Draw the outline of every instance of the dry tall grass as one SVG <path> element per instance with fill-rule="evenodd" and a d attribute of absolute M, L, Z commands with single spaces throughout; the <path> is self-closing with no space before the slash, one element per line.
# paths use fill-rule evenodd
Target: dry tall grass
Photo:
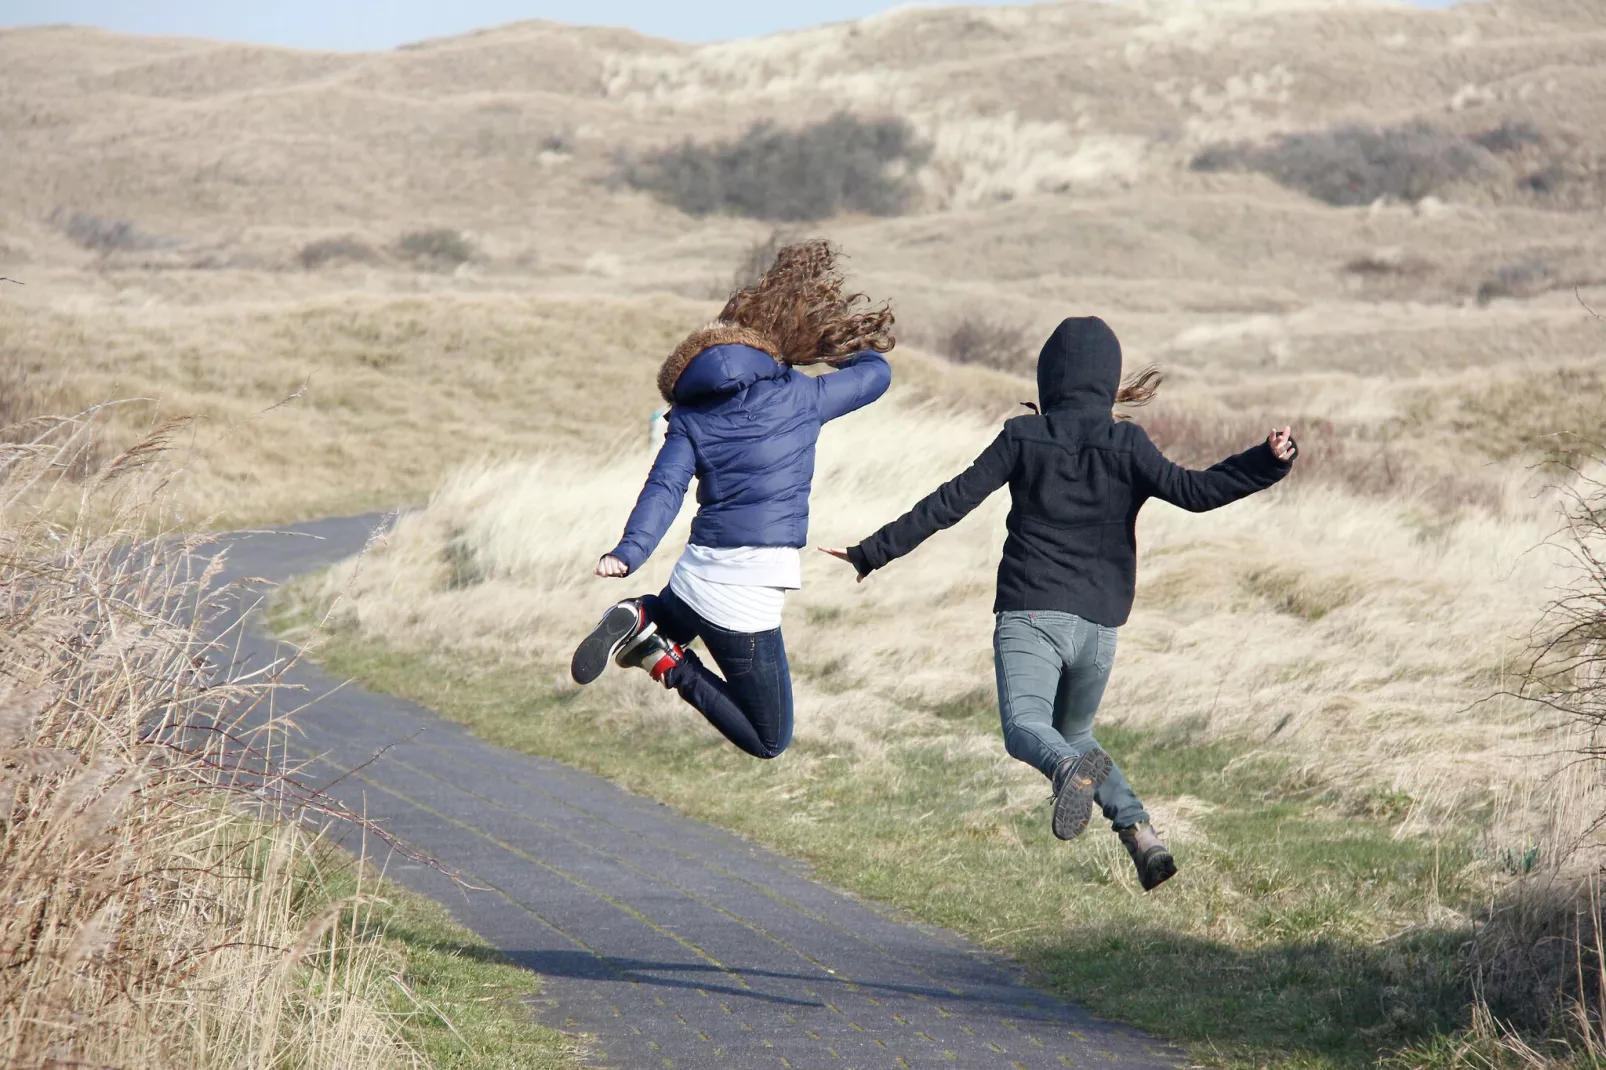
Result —
<path fill-rule="evenodd" d="M 1535 712 L 1513 699 L 1489 699 L 1521 666 L 1524 621 L 1536 618 L 1561 566 L 1543 548 L 1550 508 L 1489 483 L 1484 496 L 1501 500 L 1499 512 L 1472 504 L 1449 514 L 1407 498 L 1360 495 L 1332 481 L 1313 480 L 1279 489 L 1204 517 L 1153 504 L 1141 518 L 1139 607 L 1126 629 L 1104 715 L 1136 727 L 1188 726 L 1296 757 L 1307 765 L 1310 782 L 1359 791 L 1380 786 L 1406 792 L 1422 822 L 1444 816 L 1463 799 L 1509 789 L 1510 757 L 1531 751 Z M 625 583 L 595 581 L 589 567 L 615 540 L 645 471 L 645 458 L 629 457 L 604 466 L 551 454 L 536 460 L 470 466 L 448 480 L 422 512 L 409 516 L 354 580 L 338 572 L 327 579 L 327 594 L 345 599 L 335 619 L 391 644 L 427 646 L 562 666 L 574 641 L 608 601 L 662 585 L 684 539 L 689 510 L 642 572 Z M 968 520 L 861 586 L 822 554 L 805 555 L 806 588 L 788 602 L 786 628 L 798 685 L 798 739 L 875 762 L 900 745 L 900 724 L 962 696 L 991 702 L 990 605 L 1007 495 L 1001 492 Z M 858 540 L 969 462 L 997 429 L 976 416 L 892 402 L 831 425 L 822 437 L 813 504 L 815 542 L 837 544 Z M 678 702 L 619 672 L 602 680 L 621 728 L 698 731 Z M 1036 776 L 1006 757 L 993 732 L 956 722 L 954 745 L 992 757 L 998 781 L 1033 806 Z"/>
<path fill-rule="evenodd" d="M 1345 470 L 1366 456 L 1321 457 L 1322 435 L 1310 436 L 1303 477 L 1216 513 L 1196 516 L 1153 503 L 1140 521 L 1140 590 L 1101 717 L 1143 738 L 1225 746 L 1234 764 L 1278 770 L 1262 805 L 1314 806 L 1362 825 L 1383 816 L 1397 839 L 1479 845 L 1455 864 L 1460 899 L 1443 902 L 1425 874 L 1409 909 L 1380 888 L 1374 916 L 1346 917 L 1336 930 L 1384 945 L 1406 928 L 1466 934 L 1465 950 L 1445 954 L 1445 977 L 1478 1000 L 1472 1029 L 1408 1053 L 1401 1065 L 1521 1065 L 1523 1044 L 1542 1059 L 1569 1059 L 1568 1048 L 1538 1038 L 1593 1035 L 1593 909 L 1573 850 L 1604 798 L 1598 775 L 1571 762 L 1563 717 L 1514 696 L 1530 660 L 1531 628 L 1569 574 L 1566 548 L 1552 540 L 1562 502 L 1521 487 L 1521 467 L 1466 477 L 1480 489 L 1451 503 Z M 891 792 L 915 770 L 961 778 L 931 798 L 976 837 L 1012 835 L 1000 825 L 1041 812 L 1042 778 L 1004 753 L 994 720 L 989 611 L 1007 496 L 1001 493 L 975 515 L 860 586 L 840 563 L 807 553 L 804 589 L 789 600 L 785 625 L 798 702 L 795 749 L 764 769 L 763 789 L 800 800 L 797 821 L 823 820 L 804 803 L 846 762 L 854 780 Z M 506 666 L 557 698 L 572 688 L 564 668 L 573 644 L 608 601 L 661 585 L 687 533 L 688 507 L 644 571 L 623 584 L 591 577 L 593 560 L 615 540 L 648 464 L 640 453 L 603 464 L 552 452 L 536 459 L 464 467 L 355 572 L 338 568 L 319 582 L 332 625 L 398 653 L 449 657 L 494 676 Z M 815 543 L 840 544 L 861 537 L 970 461 L 997 426 L 974 415 L 913 404 L 903 395 L 829 426 L 822 436 L 813 503 Z M 700 718 L 635 673 L 612 671 L 590 687 L 584 702 L 586 735 L 659 740 L 668 755 L 712 734 Z M 1237 876 L 1207 870 L 1146 920 L 1235 950 L 1278 942 L 1211 898 L 1258 895 Z M 1137 784 L 1159 825 L 1199 869 L 1214 852 L 1259 852 L 1210 822 L 1213 804 L 1187 794 L 1156 795 Z M 1071 927 L 1108 925 L 1093 891 L 1080 887 L 1048 899 Z M 1119 874 L 1119 848 L 1097 836 L 1079 853 Z M 549 701 L 538 716 L 564 719 L 565 702 Z M 856 823 L 863 815 L 842 811 L 822 819 Z M 1209 433 L 1180 450 L 1213 447 Z"/>
<path fill-rule="evenodd" d="M 1544 624 L 1546 630 L 1531 676 L 1532 690 L 1539 699 L 1563 713 L 1584 737 L 1574 750 L 1597 771 L 1606 760 L 1606 638 L 1606 473 L 1602 472 L 1606 451 L 1597 446 L 1586 446 L 1568 454 L 1572 473 L 1566 529 L 1561 539 L 1569 554 L 1571 581 L 1549 608 Z M 1592 816 L 1596 825 L 1606 824 L 1606 809 Z"/>
<path fill-rule="evenodd" d="M 1591 1067 L 1606 1059 L 1606 930 L 1600 882 L 1606 824 L 1606 737 L 1606 554 L 1606 481 L 1601 477 L 1606 450 L 1586 441 L 1569 450 L 1566 524 L 1556 540 L 1567 552 L 1567 576 L 1536 631 L 1538 641 L 1526 681 L 1528 697 L 1563 716 L 1566 734 L 1559 750 L 1568 757 L 1544 842 L 1536 845 L 1536 871 L 1494 905 L 1477 948 L 1488 964 L 1479 993 L 1495 1015 L 1501 1013 L 1522 1024 L 1546 1026 L 1552 1037 L 1551 1051 L 1535 1050 L 1508 1028 L 1488 1029 L 1486 1040 L 1527 1066 L 1539 1066 L 1557 1053 Z"/>
<path fill-rule="evenodd" d="M 174 458 L 186 472 L 172 496 L 182 524 L 236 526 L 324 515 L 421 500 L 450 466 L 488 450 L 527 452 L 565 439 L 589 445 L 617 436 L 625 412 L 634 431 L 657 399 L 650 378 L 630 383 L 626 374 L 668 352 L 679 323 L 708 314 L 685 300 L 663 297 L 643 302 L 501 295 L 465 303 L 457 293 L 369 299 L 349 290 L 330 295 L 300 272 L 273 280 L 313 300 L 276 301 L 265 289 L 247 303 L 228 279 L 207 294 L 179 287 L 145 307 L 28 308 L 14 301 L 0 306 L 0 399 L 10 368 L 49 389 L 32 393 L 54 411 L 120 397 L 144 398 L 102 415 L 97 435 L 122 446 L 151 424 L 182 416 L 196 417 L 175 440 Z"/>
<path fill-rule="evenodd" d="M 226 640 L 212 641 L 206 593 L 215 569 L 198 539 L 142 540 L 159 518 L 160 480 L 150 467 L 163 442 L 160 432 L 102 466 L 82 485 L 60 476 L 87 434 L 82 421 L 64 421 L 2 448 L 0 462 L 0 818 L 0 1065 L 18 1066 L 221 1067 L 390 1067 L 420 1062 L 398 1036 L 391 1004 L 392 971 L 365 919 L 362 877 L 349 897 L 330 897 L 316 839 L 282 818 L 298 792 L 273 770 L 274 724 L 245 736 L 239 729 L 249 711 L 266 709 L 274 700 L 271 675 L 221 675 L 210 662 L 227 660 Z M 53 519 L 66 512 L 84 518 L 66 526 Z"/>

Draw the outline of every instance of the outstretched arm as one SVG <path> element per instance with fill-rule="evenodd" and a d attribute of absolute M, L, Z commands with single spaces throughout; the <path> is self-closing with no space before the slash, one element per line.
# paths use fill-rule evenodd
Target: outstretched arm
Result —
<path fill-rule="evenodd" d="M 863 351 L 834 365 L 835 370 L 822 374 L 813 380 L 818 392 L 818 403 L 822 422 L 837 418 L 880 399 L 891 383 L 891 367 L 879 352 Z"/>
<path fill-rule="evenodd" d="M 689 438 L 672 424 L 657 455 L 647 480 L 627 521 L 624 534 L 618 546 L 603 557 L 596 570 L 598 575 L 620 577 L 635 572 L 651 554 L 678 513 L 695 469 L 695 455 Z M 610 557 L 619 564 L 609 565 Z"/>
<path fill-rule="evenodd" d="M 1208 511 L 1231 503 L 1279 482 L 1290 470 L 1298 449 L 1288 428 L 1273 431 L 1266 441 L 1246 451 L 1229 457 L 1204 471 L 1191 470 L 1175 464 L 1163 456 L 1141 427 L 1134 427 L 1136 442 L 1132 457 L 1140 488 L 1147 494 L 1193 512 Z"/>
<path fill-rule="evenodd" d="M 928 495 L 901 517 L 885 526 L 857 545 L 841 550 L 825 549 L 829 553 L 853 564 L 861 579 L 870 572 L 910 552 L 937 531 L 950 527 L 972 511 L 993 492 L 1008 481 L 1016 461 L 1014 441 L 1006 430 L 963 472 Z"/>

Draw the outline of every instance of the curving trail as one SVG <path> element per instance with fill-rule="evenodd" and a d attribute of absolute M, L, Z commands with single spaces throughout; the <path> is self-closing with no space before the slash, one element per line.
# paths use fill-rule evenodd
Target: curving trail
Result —
<path fill-rule="evenodd" d="M 286 678 L 320 699 L 295 717 L 304 734 L 291 745 L 317 760 L 310 779 L 486 891 L 464 892 L 430 867 L 392 860 L 388 875 L 447 904 L 458 919 L 546 980 L 539 1015 L 553 1025 L 596 1037 L 594 1062 L 613 1068 L 953 1068 L 1174 1067 L 1183 1053 L 1023 985 L 1013 964 L 946 931 L 918 925 L 810 879 L 805 867 L 564 765 L 494 747 L 415 704 L 341 683 L 302 662 Z M 226 581 L 253 576 L 278 583 L 360 551 L 380 516 L 319 520 L 276 532 L 227 535 Z M 239 649 L 256 666 L 274 658 L 279 645 L 252 625 Z"/>

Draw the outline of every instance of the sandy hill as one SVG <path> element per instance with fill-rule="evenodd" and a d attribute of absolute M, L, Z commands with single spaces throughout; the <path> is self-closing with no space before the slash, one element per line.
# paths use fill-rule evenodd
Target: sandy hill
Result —
<path fill-rule="evenodd" d="M 913 211 L 894 218 L 847 217 L 807 226 L 845 243 L 866 286 L 896 299 L 911 341 L 931 340 L 955 314 L 985 314 L 1036 335 L 1067 312 L 1096 308 L 1117 320 L 1135 355 L 1165 359 L 1183 380 L 1230 403 L 1291 397 L 1333 419 L 1401 419 L 1412 378 L 1446 375 L 1474 392 L 1531 378 L 1534 365 L 1585 365 L 1599 357 L 1599 332 L 1571 296 L 1606 278 L 1600 255 L 1606 185 L 1606 6 L 1591 0 L 1489 0 L 1437 12 L 1363 0 L 1073 0 L 1019 7 L 901 8 L 873 18 L 757 39 L 691 46 L 615 31 L 526 22 L 374 54 L 321 53 L 55 27 L 0 31 L 0 145 L 0 273 L 30 275 L 28 293 L 8 295 L 9 335 L 39 349 L 83 337 L 86 310 L 118 308 L 124 327 L 145 315 L 216 317 L 229 307 L 286 309 L 368 295 L 428 293 L 441 323 L 454 299 L 509 310 L 508 302 L 598 296 L 660 308 L 665 339 L 728 287 L 732 266 L 771 226 L 750 220 L 690 216 L 609 179 L 621 155 L 736 134 L 758 119 L 798 125 L 839 111 L 904 117 L 930 145 Z M 1567 203 L 1522 194 L 1517 178 L 1546 161 L 1521 159 L 1501 181 L 1415 202 L 1337 208 L 1253 173 L 1199 173 L 1188 162 L 1209 145 L 1318 130 L 1353 119 L 1387 125 L 1422 119 L 1457 137 L 1525 123 L 1564 155 L 1583 199 Z M 396 257 L 345 269 L 303 271 L 296 254 L 311 240 L 348 235 L 378 250 L 423 226 L 468 230 L 481 255 L 454 275 L 422 271 Z M 105 385 L 139 383 L 143 349 L 83 358 Z M 100 227 L 126 223 L 133 238 L 110 253 L 74 244 L 73 213 Z"/>
<path fill-rule="evenodd" d="M 169 223 L 348 225 L 355 220 L 451 212 L 482 228 L 549 222 L 569 205 L 552 203 L 554 193 L 578 194 L 589 171 L 622 148 L 733 131 L 758 117 L 801 120 L 840 108 L 905 115 L 934 141 L 932 206 L 960 207 L 1011 195 L 1157 181 L 1206 140 L 1317 126 L 1347 116 L 1383 121 L 1424 114 L 1512 108 L 1591 131 L 1605 127 L 1599 64 L 1606 45 L 1606 11 L 1586 0 L 1466 3 L 1445 13 L 1353 0 L 1163 0 L 1118 4 L 1075 1 L 1016 8 L 899 9 L 867 20 L 696 48 L 633 35 L 528 22 L 377 54 L 331 54 L 170 39 L 132 38 L 73 28 L 16 29 L 0 35 L 0 86 L 12 104 L 2 128 L 19 162 L 0 179 L 12 210 L 42 210 L 60 203 L 118 205 Z M 552 134 L 575 150 L 562 168 L 532 168 Z M 94 168 L 63 168 L 64 157 L 95 160 Z"/>

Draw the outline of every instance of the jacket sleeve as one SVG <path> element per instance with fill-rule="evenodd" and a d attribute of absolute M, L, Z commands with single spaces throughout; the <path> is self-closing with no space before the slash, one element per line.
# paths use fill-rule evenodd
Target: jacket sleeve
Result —
<path fill-rule="evenodd" d="M 1287 462 L 1279 461 L 1267 443 L 1263 442 L 1248 450 L 1227 458 L 1204 471 L 1193 470 L 1177 465 L 1164 457 L 1141 427 L 1132 425 L 1135 442 L 1132 454 L 1136 488 L 1145 497 L 1153 496 L 1191 512 L 1203 512 L 1224 506 L 1278 483 L 1292 468 L 1292 458 Z"/>
<path fill-rule="evenodd" d="M 634 573 L 652 553 L 677 515 L 695 470 L 695 455 L 689 437 L 671 421 L 670 428 L 656 457 L 646 482 L 628 519 L 622 539 L 610 553 L 625 563 L 630 572 Z"/>
<path fill-rule="evenodd" d="M 886 525 L 847 552 L 860 575 L 866 574 L 913 550 L 934 533 L 952 526 L 972 511 L 993 492 L 1008 482 L 1016 462 L 1017 446 L 1006 428 L 966 470 L 928 495 L 901 517 Z"/>
<path fill-rule="evenodd" d="M 835 365 L 835 370 L 823 374 L 812 380 L 817 390 L 817 403 L 823 422 L 837 418 L 873 402 L 886 393 L 891 381 L 891 367 L 882 354 L 872 351 L 863 351 Z"/>

